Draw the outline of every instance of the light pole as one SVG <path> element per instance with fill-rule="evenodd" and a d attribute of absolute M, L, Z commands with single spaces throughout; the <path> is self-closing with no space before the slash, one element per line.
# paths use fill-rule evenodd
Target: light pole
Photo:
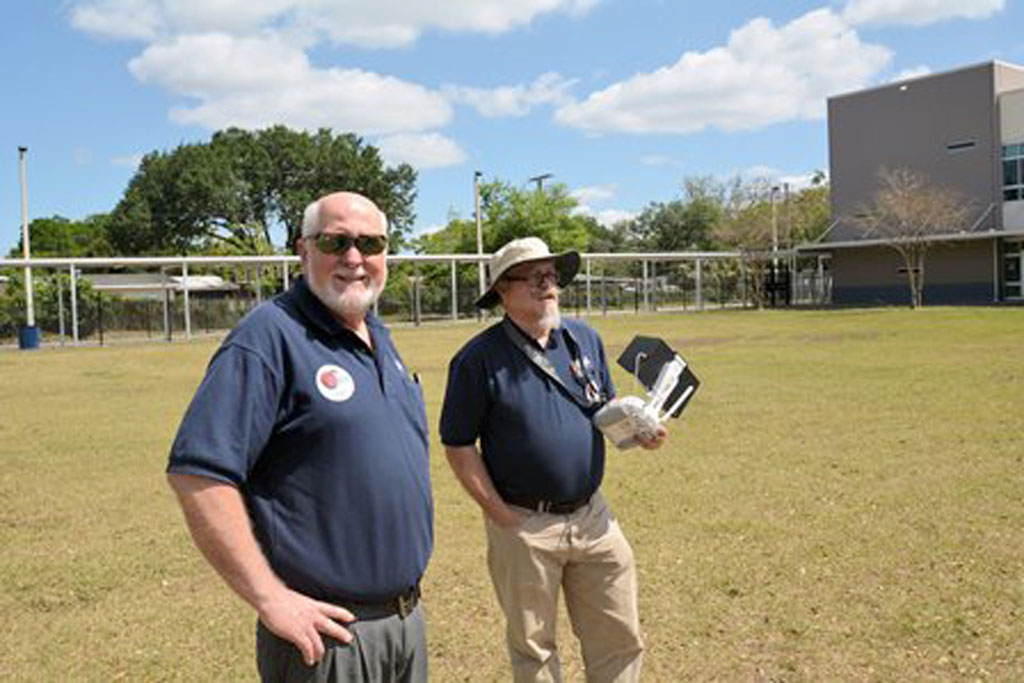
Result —
<path fill-rule="evenodd" d="M 30 266 L 26 265 L 24 270 L 25 280 L 26 312 L 26 325 L 20 340 L 22 348 L 34 348 L 39 344 L 35 324 L 32 270 Z M 21 190 L 22 231 L 23 245 L 23 256 L 26 261 L 30 258 L 30 242 L 27 212 L 27 194 L 26 155 L 28 148 L 24 146 L 19 146 L 19 175 Z"/>
<path fill-rule="evenodd" d="M 777 263 L 776 253 L 778 250 L 778 237 L 777 214 L 776 196 L 780 189 L 778 185 L 771 186 L 770 195 L 771 209 L 772 231 L 772 241 L 773 263 Z"/>
<path fill-rule="evenodd" d="M 543 190 L 543 181 L 554 176 L 552 173 L 544 173 L 539 175 L 531 177 L 528 180 L 536 183 L 537 187 L 537 191 L 540 192 Z"/>
<path fill-rule="evenodd" d="M 482 297 L 485 291 L 485 285 L 484 266 L 482 256 L 483 252 L 482 231 L 481 211 L 480 206 L 480 179 L 483 173 L 479 171 L 474 171 L 474 178 L 475 211 L 476 231 L 476 239 L 478 259 L 478 272 L 479 296 Z"/>

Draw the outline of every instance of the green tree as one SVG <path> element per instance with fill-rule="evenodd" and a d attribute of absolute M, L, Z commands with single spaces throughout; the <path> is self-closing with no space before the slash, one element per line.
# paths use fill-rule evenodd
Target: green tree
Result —
<path fill-rule="evenodd" d="M 503 181 L 495 180 L 480 185 L 483 252 L 492 253 L 510 240 L 528 236 L 541 237 L 553 251 L 568 249 L 588 249 L 592 234 L 598 233 L 597 224 L 592 217 L 574 213 L 578 201 L 570 196 L 564 184 L 552 184 L 542 190 L 521 189 Z M 476 221 L 453 216 L 442 230 L 418 238 L 415 242 L 415 249 L 421 253 L 476 253 Z"/>
<path fill-rule="evenodd" d="M 339 190 L 357 191 L 371 198 L 388 214 L 392 249 L 402 248 L 414 221 L 415 171 L 406 164 L 386 168 L 377 150 L 352 134 L 334 135 L 328 128 L 310 133 L 277 126 L 253 132 L 232 128 L 214 134 L 209 142 L 184 144 L 169 152 L 156 151 L 146 155 L 109 220 L 110 243 L 121 254 L 158 253 L 186 253 L 219 248 L 244 253 L 264 253 L 271 248 L 271 230 L 283 226 L 288 244 L 292 248 L 301 228 L 302 212 L 307 204 L 323 194 Z"/>
<path fill-rule="evenodd" d="M 78 222 L 58 215 L 47 218 L 38 218 L 31 221 L 29 228 L 31 255 L 35 257 L 97 257 L 108 256 L 113 253 L 108 239 L 107 228 L 109 217 L 105 214 L 96 214 Z M 11 249 L 8 255 L 11 258 L 21 258 L 23 254 L 23 240 L 19 238 L 17 245 Z"/>
<path fill-rule="evenodd" d="M 708 177 L 689 178 L 684 181 L 685 198 L 665 202 L 652 202 L 636 217 L 626 222 L 624 226 L 627 241 L 631 249 L 638 251 L 682 251 L 705 250 L 712 248 L 714 230 L 722 218 L 723 213 L 720 183 Z"/>

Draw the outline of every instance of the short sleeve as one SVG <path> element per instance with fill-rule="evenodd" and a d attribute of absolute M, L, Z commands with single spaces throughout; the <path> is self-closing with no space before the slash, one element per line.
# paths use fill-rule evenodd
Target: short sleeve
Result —
<path fill-rule="evenodd" d="M 221 348 L 211 361 L 206 374 L 181 423 L 170 453 L 168 472 L 208 477 L 238 486 L 244 483 L 272 434 L 280 402 L 281 380 L 262 358 L 252 351 L 233 344 Z"/>
<path fill-rule="evenodd" d="M 449 446 L 464 446 L 474 444 L 479 436 L 489 408 L 487 393 L 487 382 L 480 359 L 474 354 L 464 351 L 456 355 L 449 365 L 448 379 L 441 414 L 439 431 L 442 443 Z"/>

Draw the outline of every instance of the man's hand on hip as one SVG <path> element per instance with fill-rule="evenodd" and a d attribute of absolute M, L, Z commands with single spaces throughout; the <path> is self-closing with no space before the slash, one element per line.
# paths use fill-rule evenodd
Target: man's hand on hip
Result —
<path fill-rule="evenodd" d="M 271 632 L 292 643 L 297 647 L 307 665 L 312 666 L 321 660 L 326 650 L 322 634 L 344 643 L 350 643 L 354 636 L 340 622 L 347 624 L 355 620 L 355 615 L 342 607 L 313 599 L 287 588 L 283 587 L 258 607 L 259 619 Z"/>

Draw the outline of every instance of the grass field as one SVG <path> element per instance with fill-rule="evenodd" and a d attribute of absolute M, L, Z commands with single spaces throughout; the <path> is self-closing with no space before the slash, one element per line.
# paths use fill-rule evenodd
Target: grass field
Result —
<path fill-rule="evenodd" d="M 635 333 L 660 334 L 687 357 L 704 384 L 682 420 L 672 423 L 671 442 L 657 453 L 611 451 L 604 490 L 631 540 L 639 563 L 646 680 L 828 681 L 833 680 L 1024 680 L 1024 309 L 931 308 L 918 311 L 734 312 L 593 319 L 614 358 Z M 168 445 L 214 346 L 214 342 L 0 354 L 0 680 L 253 680 L 254 616 L 222 584 L 193 548 L 163 474 Z M 431 453 L 436 501 L 436 550 L 425 581 L 433 681 L 507 681 L 501 620 L 486 576 L 480 516 L 447 469 L 435 433 Z M 394 332 L 408 365 L 423 374 L 430 426 L 436 426 L 448 358 L 479 327 L 463 325 Z M 570 680 L 580 680 L 579 659 L 563 617 L 562 648 Z M 623 372 L 615 370 L 620 392 L 634 388 Z"/>

